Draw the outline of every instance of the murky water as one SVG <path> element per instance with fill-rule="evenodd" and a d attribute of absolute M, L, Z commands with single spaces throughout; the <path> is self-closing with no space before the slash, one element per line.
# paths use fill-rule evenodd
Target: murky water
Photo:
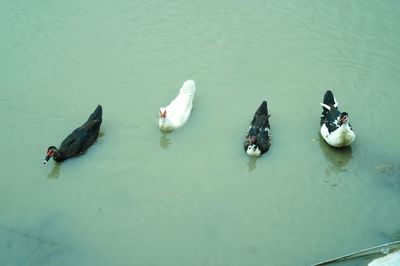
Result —
<path fill-rule="evenodd" d="M 303 1 L 299 3 L 276 1 L 109 1 L 105 4 L 90 1 L 2 1 L 0 5 L 0 119 L 1 126 L 0 141 L 0 260 L 3 265 L 306 265 L 400 238 L 400 182 L 399 141 L 400 5 L 398 1 Z M 85 121 L 97 104 L 102 104 L 104 112 L 100 138 L 84 155 L 60 164 L 42 164 L 47 146 L 58 145 L 75 128 Z M 356 141 L 350 149 L 336 150 L 329 147 L 319 137 L 320 102 L 327 87 L 333 90 L 342 110 L 347 111 L 357 135 Z M 192 115 L 186 126 L 168 135 L 158 130 L 158 109 L 175 97 L 185 79 L 195 79 L 197 87 Z M 254 112 L 264 98 L 269 102 L 273 143 L 270 151 L 260 159 L 249 159 L 242 149 L 242 139 Z"/>

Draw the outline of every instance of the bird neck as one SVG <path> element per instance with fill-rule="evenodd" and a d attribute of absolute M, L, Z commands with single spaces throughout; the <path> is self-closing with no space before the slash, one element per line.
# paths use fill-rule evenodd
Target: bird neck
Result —
<path fill-rule="evenodd" d="M 62 157 L 62 153 L 57 149 L 55 149 L 53 153 L 53 159 L 57 161 L 58 160 Z"/>

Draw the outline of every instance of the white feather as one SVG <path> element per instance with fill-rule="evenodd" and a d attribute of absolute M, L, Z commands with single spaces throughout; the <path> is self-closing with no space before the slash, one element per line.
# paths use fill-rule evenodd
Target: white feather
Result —
<path fill-rule="evenodd" d="M 323 103 L 320 103 L 320 105 L 329 110 L 331 110 L 331 107 Z"/>
<path fill-rule="evenodd" d="M 249 156 L 256 157 L 260 156 L 261 155 L 261 151 L 259 149 L 256 145 L 252 144 L 253 145 L 249 145 L 246 151 L 246 152 Z"/>
<path fill-rule="evenodd" d="M 329 133 L 328 129 L 324 123 L 322 126 L 320 132 L 322 136 L 328 144 L 334 147 L 339 147 L 337 148 L 349 146 L 355 139 L 355 134 L 349 125 L 347 121 L 338 128 L 334 131 L 330 133 Z"/>
<path fill-rule="evenodd" d="M 180 127 L 184 125 L 187 121 L 191 113 L 193 105 L 193 99 L 195 91 L 195 82 L 192 80 L 186 80 L 182 86 L 177 97 L 167 106 L 162 110 L 166 109 L 166 117 L 160 117 L 159 122 L 159 126 L 161 130 L 166 131 L 171 131 Z"/>

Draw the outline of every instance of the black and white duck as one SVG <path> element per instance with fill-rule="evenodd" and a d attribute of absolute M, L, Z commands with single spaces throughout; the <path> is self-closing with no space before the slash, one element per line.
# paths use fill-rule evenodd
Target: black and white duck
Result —
<path fill-rule="evenodd" d="M 347 112 L 340 112 L 338 109 L 338 104 L 331 90 L 327 90 L 324 96 L 323 103 L 321 103 L 323 110 L 321 116 L 320 125 L 321 127 L 320 132 L 325 141 L 330 145 L 338 148 L 342 147 L 346 147 L 352 144 L 355 139 L 355 134 L 349 122 L 349 116 Z"/>
<path fill-rule="evenodd" d="M 268 151 L 270 147 L 272 142 L 272 138 L 270 130 L 269 118 L 270 116 L 268 113 L 267 102 L 263 101 L 260 106 L 257 110 L 252 121 L 251 120 L 250 126 L 246 135 L 245 136 L 244 145 L 244 149 L 248 155 L 253 157 L 257 157 Z"/>
<path fill-rule="evenodd" d="M 88 120 L 80 127 L 74 130 L 61 144 L 58 149 L 54 146 L 50 146 L 47 150 L 47 154 L 44 161 L 44 165 L 48 162 L 51 157 L 57 162 L 61 162 L 69 158 L 77 156 L 81 154 L 89 148 L 94 142 L 98 138 L 100 126 L 102 122 L 102 109 L 101 105 L 98 105 L 94 112 L 90 116 Z"/>

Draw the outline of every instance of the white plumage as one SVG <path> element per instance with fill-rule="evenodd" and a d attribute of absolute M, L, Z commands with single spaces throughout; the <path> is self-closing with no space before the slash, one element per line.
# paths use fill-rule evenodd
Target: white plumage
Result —
<path fill-rule="evenodd" d="M 323 104 L 321 103 L 323 110 L 321 115 L 320 126 L 321 126 L 320 131 L 321 135 L 326 142 L 330 145 L 337 148 L 346 147 L 350 145 L 355 139 L 355 134 L 349 122 L 348 113 L 346 112 L 340 112 L 338 109 L 338 104 L 331 90 L 327 90 L 324 96 Z"/>
<path fill-rule="evenodd" d="M 349 146 L 355 139 L 355 134 L 351 128 L 348 122 L 345 122 L 344 124 L 339 127 L 334 131 L 330 133 L 329 132 L 327 127 L 324 123 L 322 126 L 320 132 L 322 136 L 328 144 L 334 147 L 340 148 Z"/>
<path fill-rule="evenodd" d="M 184 125 L 187 121 L 190 116 L 193 105 L 193 99 L 195 91 L 195 82 L 192 80 L 186 80 L 180 89 L 178 95 L 168 106 L 160 108 L 159 128 L 164 131 L 171 131 L 176 129 Z"/>

